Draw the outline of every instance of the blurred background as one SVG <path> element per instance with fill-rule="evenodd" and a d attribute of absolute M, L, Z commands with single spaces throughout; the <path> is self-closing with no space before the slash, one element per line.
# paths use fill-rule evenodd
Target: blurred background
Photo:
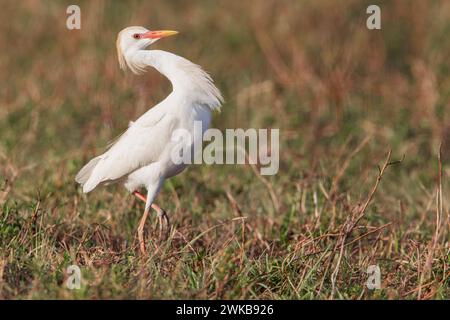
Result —
<path fill-rule="evenodd" d="M 247 216 L 252 240 L 245 249 L 249 259 L 256 259 L 270 245 L 275 260 L 285 257 L 296 244 L 335 229 L 344 221 L 355 205 L 364 201 L 372 187 L 387 152 L 392 148 L 392 160 L 404 159 L 402 163 L 388 169 L 373 201 L 366 223 L 373 228 L 392 223 L 376 240 L 380 242 L 361 244 L 360 250 L 376 250 L 371 257 L 384 257 L 392 276 L 386 285 L 392 289 L 385 297 L 418 296 L 417 283 L 427 278 L 416 271 L 427 258 L 430 240 L 443 250 L 430 272 L 444 284 L 447 278 L 443 266 L 448 266 L 448 223 L 447 198 L 443 198 L 444 208 L 436 226 L 436 183 L 438 175 L 438 149 L 442 142 L 443 186 L 448 187 L 446 165 L 450 158 L 450 76 L 450 1 L 378 1 L 381 11 L 382 30 L 368 30 L 366 9 L 373 1 L 307 1 L 75 1 L 81 7 L 81 30 L 68 30 L 66 9 L 73 1 L 2 0 L 0 15 L 0 204 L 3 208 L 4 225 L 0 254 L 0 273 L 6 279 L 0 287 L 0 297 L 36 296 L 67 297 L 53 287 L 61 284 L 63 263 L 73 259 L 84 265 L 107 265 L 105 274 L 111 274 L 111 264 L 122 261 L 122 249 L 132 241 L 140 209 L 122 188 L 104 188 L 85 198 L 74 182 L 74 175 L 88 159 L 104 150 L 107 143 L 123 131 L 129 123 L 170 93 L 170 83 L 153 69 L 140 76 L 119 70 L 115 48 L 116 33 L 127 26 L 140 25 L 152 29 L 172 29 L 181 32 L 176 37 L 162 40 L 152 47 L 176 53 L 200 65 L 211 74 L 226 101 L 220 114 L 213 116 L 216 128 L 280 128 L 280 171 L 275 177 L 260 177 L 248 166 L 195 166 L 166 185 L 158 200 L 170 212 L 178 228 L 190 239 L 216 222 L 239 215 Z M 224 287 L 172 289 L 159 297 L 215 297 L 256 298 L 304 297 L 305 286 L 298 292 L 277 286 L 269 280 L 261 280 L 265 285 L 249 291 L 234 288 L 223 275 Z M 27 253 L 35 247 L 30 231 L 25 233 L 23 226 L 33 215 L 48 237 L 45 244 L 52 248 L 38 256 Z M 146 297 L 146 293 L 124 290 L 109 294 L 99 283 L 96 290 L 87 288 L 83 297 Z M 207 256 L 223 252 L 213 246 L 225 242 L 226 233 L 209 235 L 201 241 Z M 46 274 L 43 270 L 57 271 L 57 281 L 38 282 L 36 274 Z M 324 283 L 313 287 L 311 297 L 329 297 Z M 398 269 L 405 268 L 413 275 L 406 280 L 399 279 Z M 448 291 L 439 287 L 430 297 L 447 296 Z M 74 249 L 86 233 L 91 242 Z M 22 254 L 10 250 L 14 245 L 27 248 Z M 327 264 L 318 274 L 330 277 Z M 347 274 L 337 278 L 344 283 L 353 276 Z M 295 273 L 300 274 L 309 262 L 304 262 Z M 96 224 L 108 226 L 106 230 L 94 228 Z M 224 261 L 224 275 L 230 272 Z M 354 297 L 351 291 L 340 297 Z M 350 250 L 347 258 L 351 261 L 354 252 Z M 365 266 L 371 261 L 358 259 Z"/>

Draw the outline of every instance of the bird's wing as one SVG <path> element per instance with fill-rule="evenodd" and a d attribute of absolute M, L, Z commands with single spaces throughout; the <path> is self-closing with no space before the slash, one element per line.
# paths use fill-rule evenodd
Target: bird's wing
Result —
<path fill-rule="evenodd" d="M 95 188 L 100 182 L 116 181 L 138 169 L 157 161 L 159 157 L 170 142 L 172 133 L 178 123 L 178 119 L 175 115 L 156 111 L 152 115 L 149 111 L 145 115 L 145 122 L 139 119 L 128 128 L 110 148 L 107 152 L 93 160 L 93 167 L 86 182 L 82 183 L 84 192 L 88 192 Z M 80 172 L 81 175 L 84 168 Z"/>

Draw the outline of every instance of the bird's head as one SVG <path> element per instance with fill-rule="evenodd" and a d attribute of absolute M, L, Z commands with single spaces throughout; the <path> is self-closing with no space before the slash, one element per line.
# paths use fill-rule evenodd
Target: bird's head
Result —
<path fill-rule="evenodd" d="M 127 56 L 129 56 L 129 53 L 144 49 L 158 40 L 162 38 L 177 34 L 179 32 L 170 30 L 165 30 L 151 31 L 143 27 L 137 26 L 131 26 L 133 27 L 128 27 L 122 30 L 118 35 L 116 43 L 119 63 L 121 69 L 126 70 L 127 64 L 134 73 L 139 73 L 139 70 L 135 70 L 131 64 L 127 60 Z"/>

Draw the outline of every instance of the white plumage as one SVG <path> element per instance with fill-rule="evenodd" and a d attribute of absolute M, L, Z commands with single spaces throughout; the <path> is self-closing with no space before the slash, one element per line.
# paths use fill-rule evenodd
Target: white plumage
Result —
<path fill-rule="evenodd" d="M 98 186 L 122 181 L 129 192 L 134 192 L 139 188 L 144 186 L 147 190 L 146 205 L 142 225 L 164 180 L 178 174 L 185 169 L 186 164 L 173 164 L 170 153 L 176 144 L 171 138 L 174 130 L 181 128 L 188 130 L 193 137 L 194 121 L 201 121 L 203 130 L 209 128 L 212 110 L 220 110 L 222 99 L 220 92 L 215 86 L 210 76 L 197 65 L 184 58 L 171 53 L 159 50 L 144 50 L 152 43 L 163 37 L 175 34 L 175 31 L 150 31 L 142 27 L 129 27 L 119 33 L 117 41 L 117 48 L 119 63 L 122 69 L 128 68 L 136 74 L 141 73 L 148 67 L 153 67 L 169 79 L 172 84 L 173 90 L 164 100 L 149 110 L 134 122 L 130 123 L 129 127 L 105 153 L 94 158 L 82 168 L 76 177 L 76 181 L 83 186 L 83 192 L 88 193 Z M 145 246 L 141 241 L 141 250 L 145 251 Z"/>

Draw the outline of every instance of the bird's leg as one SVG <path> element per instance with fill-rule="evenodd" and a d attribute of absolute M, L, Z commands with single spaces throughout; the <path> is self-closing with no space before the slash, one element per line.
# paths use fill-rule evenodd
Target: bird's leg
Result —
<path fill-rule="evenodd" d="M 146 208 L 140 222 L 138 229 L 138 237 L 140 248 L 142 254 L 145 255 L 147 254 L 145 243 L 144 233 L 144 229 L 145 223 L 147 219 L 149 213 L 149 209 Z"/>
<path fill-rule="evenodd" d="M 162 208 L 157 205 L 153 203 L 152 203 L 151 207 L 157 212 L 157 214 L 159 222 L 159 235 L 160 239 L 162 239 L 166 240 L 168 237 L 170 230 L 171 226 L 169 218 L 166 212 Z M 133 194 L 139 199 L 145 202 L 146 202 L 146 197 L 142 194 L 137 191 L 134 191 Z M 148 216 L 148 211 L 147 214 Z M 141 222 L 142 224 L 142 219 Z M 145 220 L 144 223 L 145 225 Z"/>
<path fill-rule="evenodd" d="M 134 191 L 133 193 L 137 198 L 141 200 L 145 203 L 146 201 L 146 197 L 144 195 L 137 191 Z"/>

